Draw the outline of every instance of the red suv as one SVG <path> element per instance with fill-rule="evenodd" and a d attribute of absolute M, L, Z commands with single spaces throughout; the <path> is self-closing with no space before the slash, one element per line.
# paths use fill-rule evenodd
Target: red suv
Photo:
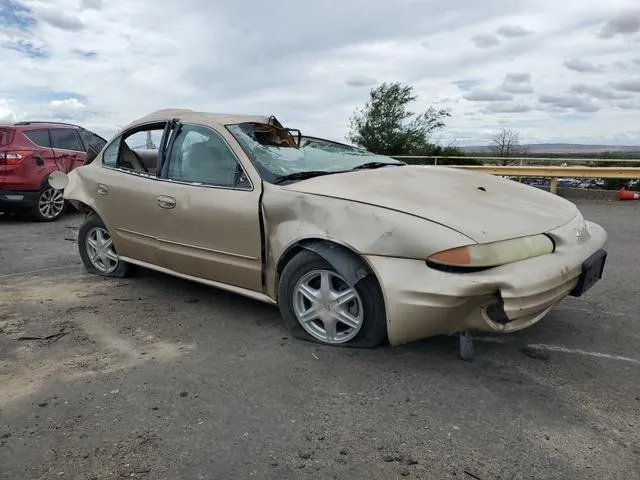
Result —
<path fill-rule="evenodd" d="M 0 211 L 13 211 L 20 210 L 29 212 L 32 218 L 39 221 L 54 221 L 61 216 L 65 208 L 65 202 L 61 191 L 51 188 L 47 181 L 49 174 L 57 169 L 67 173 L 93 159 L 106 143 L 105 139 L 77 125 L 52 122 L 19 122 L 6 125 L 0 124 Z"/>

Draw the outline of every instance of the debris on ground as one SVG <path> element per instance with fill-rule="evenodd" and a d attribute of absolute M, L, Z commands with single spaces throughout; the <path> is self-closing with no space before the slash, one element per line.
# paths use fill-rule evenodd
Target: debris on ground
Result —
<path fill-rule="evenodd" d="M 63 326 L 59 332 L 50 335 L 44 336 L 24 336 L 18 337 L 17 341 L 32 341 L 36 340 L 46 344 L 50 344 L 54 343 L 64 336 L 70 334 L 66 330 L 66 326 Z"/>

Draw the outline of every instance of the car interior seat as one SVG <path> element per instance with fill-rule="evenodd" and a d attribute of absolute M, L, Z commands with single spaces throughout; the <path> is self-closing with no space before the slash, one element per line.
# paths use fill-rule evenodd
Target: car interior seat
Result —
<path fill-rule="evenodd" d="M 119 166 L 136 171 L 148 173 L 148 169 L 146 167 L 143 163 L 135 153 L 126 143 L 122 141 L 121 146 L 119 164 Z"/>

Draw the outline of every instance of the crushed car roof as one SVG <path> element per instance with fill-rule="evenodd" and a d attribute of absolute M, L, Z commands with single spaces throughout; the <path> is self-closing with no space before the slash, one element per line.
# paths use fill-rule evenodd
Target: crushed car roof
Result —
<path fill-rule="evenodd" d="M 157 121 L 176 119 L 185 122 L 191 121 L 198 123 L 220 126 L 250 122 L 272 124 L 280 126 L 280 124 L 274 116 L 262 115 L 251 115 L 231 114 L 208 112 L 200 112 L 188 109 L 164 109 L 153 112 L 130 123 L 126 128 Z"/>

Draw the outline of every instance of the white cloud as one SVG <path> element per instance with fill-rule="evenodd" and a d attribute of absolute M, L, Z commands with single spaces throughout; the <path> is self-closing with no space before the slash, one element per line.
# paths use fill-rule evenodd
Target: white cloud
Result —
<path fill-rule="evenodd" d="M 572 59 L 564 62 L 563 65 L 570 70 L 582 73 L 601 73 L 607 70 L 603 65 L 597 65 L 592 62 L 579 59 Z"/>
<path fill-rule="evenodd" d="M 88 9 L 100 10 L 102 7 L 102 0 L 82 0 L 81 5 L 83 8 Z"/>
<path fill-rule="evenodd" d="M 485 113 L 522 113 L 529 112 L 532 110 L 532 106 L 521 104 L 495 103 L 487 106 L 483 111 Z"/>
<path fill-rule="evenodd" d="M 539 100 L 543 107 L 548 106 L 553 110 L 572 109 L 578 112 L 588 113 L 597 112 L 600 108 L 586 99 L 572 96 L 550 95 L 540 95 Z"/>
<path fill-rule="evenodd" d="M 581 84 L 577 84 L 572 86 L 570 90 L 574 93 L 586 95 L 591 96 L 598 99 L 607 100 L 625 99 L 630 97 L 630 95 L 625 93 L 620 93 L 597 86 Z"/>
<path fill-rule="evenodd" d="M 638 0 L 567 0 L 560 2 L 549 0 L 479 0 L 368 2 L 364 0 L 308 2 L 301 11 L 299 1 L 281 0 L 278 10 L 260 2 L 249 8 L 241 2 L 208 2 L 204 0 L 159 3 L 151 0 L 21 0 L 32 12 L 22 15 L 22 21 L 0 27 L 0 59 L 11 68 L 11 75 L 0 75 L 0 93 L 13 100 L 10 110 L 22 118 L 72 119 L 109 137 L 120 126 L 155 109 L 181 107 L 204 110 L 275 114 L 287 124 L 323 136 L 344 140 L 353 110 L 367 102 L 369 88 L 382 81 L 399 81 L 413 85 L 420 100 L 411 110 L 434 104 L 445 104 L 452 114 L 440 138 L 481 144 L 484 133 L 508 117 L 523 141 L 592 136 L 599 142 L 617 139 L 638 121 L 636 78 L 639 46 L 632 13 Z M 564 64 L 575 59 L 604 68 L 601 73 L 586 80 L 583 72 L 568 69 Z M 542 95 L 565 99 L 549 103 L 539 102 Z M 620 109 L 618 93 L 630 96 Z M 581 93 L 570 90 L 575 85 L 588 85 Z M 398 15 L 397 11 L 410 11 L 411 15 Z M 628 65 L 626 71 L 613 65 Z"/>
<path fill-rule="evenodd" d="M 470 101 L 479 102 L 507 101 L 513 99 L 513 95 L 506 94 L 496 90 L 495 91 L 489 90 L 476 89 L 467 94 L 463 96 L 463 98 Z"/>
<path fill-rule="evenodd" d="M 529 94 L 534 92 L 534 88 L 531 85 L 515 83 L 505 82 L 502 87 L 502 91 L 506 93 L 513 94 Z"/>
<path fill-rule="evenodd" d="M 640 10 L 636 9 L 631 9 L 616 13 L 613 17 L 611 17 L 602 28 L 600 35 L 603 38 L 611 38 L 618 35 L 622 36 L 626 36 L 640 33 Z"/>
<path fill-rule="evenodd" d="M 501 90 L 506 93 L 513 94 L 529 94 L 534 92 L 534 88 L 530 84 L 532 77 L 530 73 L 526 72 L 522 72 L 518 73 L 508 73 L 505 77 L 501 86 Z"/>
<path fill-rule="evenodd" d="M 626 92 L 640 93 L 640 78 L 635 78 L 637 79 L 615 82 L 613 82 L 612 85 L 615 89 Z"/>
<path fill-rule="evenodd" d="M 0 99 L 0 123 L 12 123 L 16 121 L 17 117 L 16 113 L 11 109 L 8 102 L 4 99 Z"/>
<path fill-rule="evenodd" d="M 82 29 L 83 25 L 81 21 L 77 16 L 68 14 L 62 11 L 59 11 L 52 8 L 39 10 L 37 17 L 43 21 L 59 29 L 73 31 L 78 31 Z"/>
<path fill-rule="evenodd" d="M 505 81 L 511 83 L 527 83 L 531 81 L 532 77 L 529 72 L 519 72 L 517 73 L 508 73 L 505 77 Z"/>
<path fill-rule="evenodd" d="M 65 120 L 82 119 L 88 107 L 76 98 L 71 98 L 63 100 L 52 100 L 49 104 L 49 108 L 52 114 L 56 118 Z"/>
<path fill-rule="evenodd" d="M 485 34 L 480 34 L 474 35 L 471 39 L 475 45 L 479 48 L 489 48 L 500 45 L 500 42 L 497 36 L 491 33 L 487 33 Z"/>
<path fill-rule="evenodd" d="M 376 85 L 376 79 L 369 77 L 357 75 L 346 78 L 345 82 L 350 86 L 357 87 L 370 87 Z"/>
<path fill-rule="evenodd" d="M 524 27 L 517 25 L 502 25 L 495 31 L 498 35 L 509 38 L 512 37 L 521 37 L 531 35 L 533 32 Z"/>

